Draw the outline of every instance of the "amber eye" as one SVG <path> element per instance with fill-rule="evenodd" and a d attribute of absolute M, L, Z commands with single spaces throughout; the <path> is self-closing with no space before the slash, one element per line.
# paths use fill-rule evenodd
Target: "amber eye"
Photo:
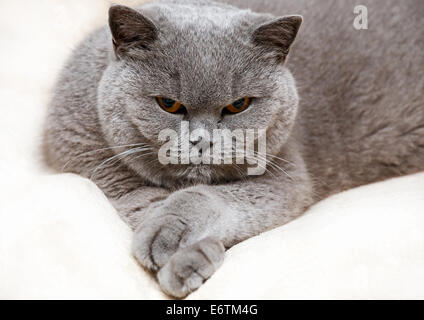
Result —
<path fill-rule="evenodd" d="M 242 112 L 248 108 L 250 104 L 252 99 L 248 97 L 245 97 L 240 99 L 225 107 L 223 111 L 227 113 L 233 114 Z"/>
<path fill-rule="evenodd" d="M 156 100 L 160 107 L 164 110 L 171 113 L 179 113 L 184 110 L 185 110 L 185 108 L 181 103 L 176 101 L 172 99 L 161 97 L 157 97 Z"/>

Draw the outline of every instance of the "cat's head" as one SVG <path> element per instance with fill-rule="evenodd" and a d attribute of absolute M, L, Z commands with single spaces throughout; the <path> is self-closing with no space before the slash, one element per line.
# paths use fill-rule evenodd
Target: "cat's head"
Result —
<path fill-rule="evenodd" d="M 289 49 L 295 38 L 302 20 L 300 16 L 287 16 L 278 18 L 207 1 L 165 1 L 146 5 L 137 11 L 123 6 L 112 6 L 109 13 L 109 20 L 113 57 L 101 80 L 98 97 L 100 117 L 109 145 L 128 145 L 143 143 L 149 149 L 121 158 L 134 170 L 154 183 L 171 186 L 181 182 L 208 183 L 224 179 L 228 180 L 246 174 L 247 164 L 218 165 L 210 164 L 175 164 L 163 165 L 158 160 L 158 152 L 165 142 L 157 140 L 160 133 L 167 128 L 180 133 L 182 120 L 189 121 L 190 130 L 200 129 L 211 134 L 214 129 L 262 129 L 266 131 L 267 153 L 276 154 L 288 138 L 297 113 L 298 99 L 295 83 L 292 76 L 284 65 Z M 188 146 L 195 149 L 196 140 Z"/>

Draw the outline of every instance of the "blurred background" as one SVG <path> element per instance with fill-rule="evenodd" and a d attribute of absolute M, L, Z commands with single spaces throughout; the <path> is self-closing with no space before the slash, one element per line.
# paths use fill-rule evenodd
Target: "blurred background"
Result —
<path fill-rule="evenodd" d="M 1 103 L 0 128 L 0 174 L 3 180 L 10 182 L 0 187 L 0 192 L 13 186 L 20 177 L 41 170 L 39 147 L 41 129 L 52 86 L 62 65 L 73 49 L 90 31 L 107 23 L 107 16 L 108 8 L 113 4 L 122 4 L 132 6 L 142 3 L 146 1 L 68 0 L 40 0 L 36 1 L 18 0 L 0 0 L 0 36 L 3 42 L 0 52 L 0 99 Z"/>
<path fill-rule="evenodd" d="M 40 144 L 43 123 L 53 85 L 62 65 L 76 45 L 91 31 L 107 23 L 108 8 L 113 4 L 133 6 L 148 1 L 70 0 L 0 0 L 0 37 L 2 41 L 0 53 L 0 298 L 163 298 L 156 282 L 131 259 L 130 248 L 131 232 L 118 217 L 102 193 L 91 183 L 71 175 L 49 176 L 41 161 Z M 201 298 L 266 298 L 409 298 L 424 298 L 424 262 L 423 207 L 424 174 L 348 192 L 318 205 L 300 221 L 249 240 L 233 248 L 213 282 L 209 282 L 192 297 Z"/>

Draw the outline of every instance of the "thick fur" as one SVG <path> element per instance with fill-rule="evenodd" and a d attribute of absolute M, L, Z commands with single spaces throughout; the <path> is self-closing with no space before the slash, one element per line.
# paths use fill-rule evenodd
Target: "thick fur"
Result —
<path fill-rule="evenodd" d="M 142 265 L 156 272 L 162 288 L 171 295 L 182 297 L 198 287 L 223 262 L 224 248 L 269 229 L 286 223 L 303 213 L 308 206 L 330 194 L 375 181 L 424 170 L 424 71 L 423 40 L 424 4 L 419 0 L 408 0 L 398 4 L 394 1 L 362 1 L 369 9 L 370 29 L 360 31 L 353 29 L 353 1 L 231 1 L 236 5 L 254 10 L 241 10 L 229 5 L 204 1 L 159 1 L 142 6 L 137 13 L 122 7 L 111 8 L 110 25 L 93 33 L 75 51 L 60 76 L 46 123 L 45 149 L 47 161 L 57 169 L 78 173 L 95 181 L 116 207 L 120 214 L 135 230 L 134 253 Z M 180 130 L 179 124 L 182 119 L 189 120 L 191 129 L 202 128 L 210 131 L 216 128 L 265 128 L 267 132 L 268 171 L 261 177 L 246 176 L 246 167 L 229 165 L 161 165 L 157 159 L 159 131 L 166 128 Z M 157 106 L 154 96 L 167 96 L 183 102 L 189 111 L 187 115 L 168 114 Z M 221 117 L 221 108 L 243 96 L 256 97 L 248 110 L 236 115 Z M 299 17 L 278 18 L 289 14 L 302 14 L 305 21 L 287 59 L 287 54 L 300 23 Z M 136 144 L 144 144 L 139 152 L 120 154 Z"/>

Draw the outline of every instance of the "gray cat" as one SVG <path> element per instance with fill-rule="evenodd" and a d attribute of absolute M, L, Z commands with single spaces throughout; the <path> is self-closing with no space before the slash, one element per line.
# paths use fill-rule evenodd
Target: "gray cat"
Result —
<path fill-rule="evenodd" d="M 134 255 L 142 265 L 155 273 L 162 289 L 172 296 L 183 297 L 200 286 L 223 262 L 225 249 L 243 240 L 293 220 L 315 202 L 337 192 L 372 182 L 424 170 L 424 1 L 362 0 L 369 12 L 369 30 L 355 30 L 353 26 L 355 1 L 300 0 L 258 1 L 231 1 L 240 8 L 219 2 L 167 0 L 145 4 L 136 10 L 121 6 L 110 7 L 109 25 L 93 33 L 76 49 L 60 75 L 49 111 L 45 131 L 45 152 L 48 163 L 56 169 L 76 173 L 92 179 L 104 192 L 123 218 L 135 231 L 133 246 Z M 180 132 L 182 119 L 190 122 L 190 129 L 243 128 L 266 129 L 267 170 L 262 176 L 248 176 L 244 164 L 190 164 L 162 165 L 158 160 L 158 152 L 163 143 L 157 139 L 161 130 L 168 128 Z M 301 16 L 286 14 L 300 14 L 305 19 L 295 44 L 291 47 L 302 22 Z M 190 148 L 195 148 L 198 141 L 190 141 Z"/>

